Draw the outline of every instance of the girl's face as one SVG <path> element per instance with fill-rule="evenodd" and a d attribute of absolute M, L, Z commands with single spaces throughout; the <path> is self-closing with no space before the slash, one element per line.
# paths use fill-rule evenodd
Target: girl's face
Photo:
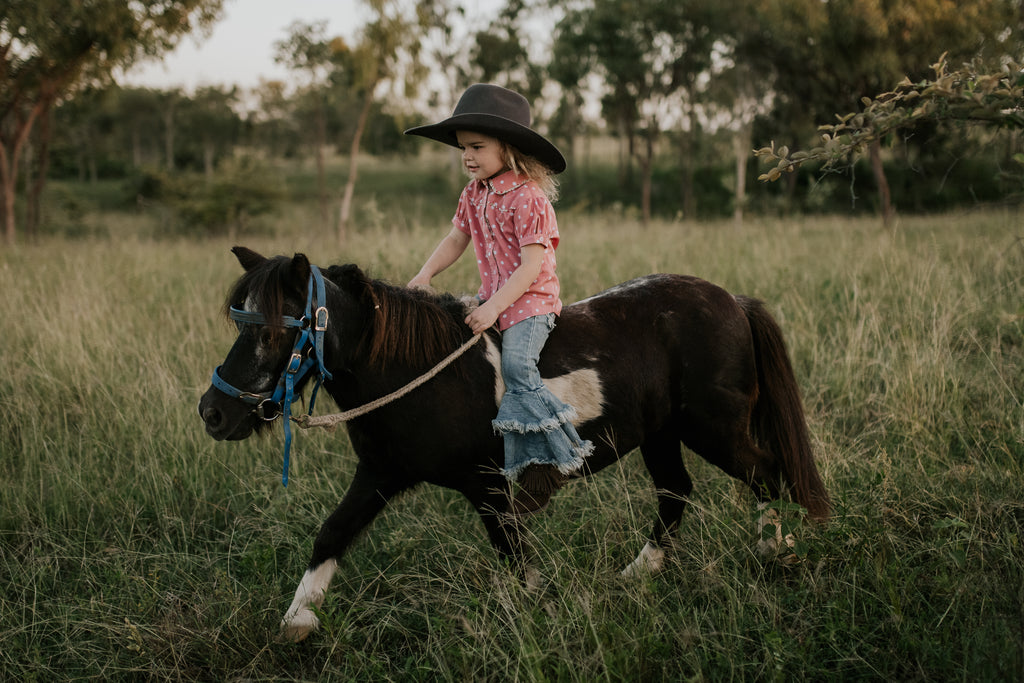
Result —
<path fill-rule="evenodd" d="M 482 133 L 467 131 L 456 131 L 456 137 L 462 152 L 462 159 L 464 167 L 470 176 L 475 180 L 484 180 L 498 174 L 506 168 L 503 152 L 503 144 L 498 139 Z"/>

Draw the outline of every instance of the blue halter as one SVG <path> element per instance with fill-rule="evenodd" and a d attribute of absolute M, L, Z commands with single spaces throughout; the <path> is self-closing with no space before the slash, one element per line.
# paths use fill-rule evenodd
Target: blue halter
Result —
<path fill-rule="evenodd" d="M 325 368 L 323 355 L 324 339 L 329 317 L 326 307 L 326 296 L 324 279 L 319 269 L 312 264 L 304 316 L 299 319 L 283 315 L 280 325 L 299 330 L 288 362 L 273 391 L 258 393 L 243 391 L 226 382 L 219 374 L 220 366 L 214 369 L 211 384 L 223 393 L 253 406 L 253 414 L 265 421 L 273 421 L 279 416 L 284 415 L 285 440 L 282 484 L 287 487 L 291 439 L 291 404 L 299 398 L 293 390 L 316 366 L 318 372 L 309 407 L 309 415 L 313 412 L 317 393 L 323 381 L 332 379 L 332 374 Z M 240 325 L 245 324 L 267 325 L 267 320 L 262 314 L 231 307 L 228 316 Z"/>

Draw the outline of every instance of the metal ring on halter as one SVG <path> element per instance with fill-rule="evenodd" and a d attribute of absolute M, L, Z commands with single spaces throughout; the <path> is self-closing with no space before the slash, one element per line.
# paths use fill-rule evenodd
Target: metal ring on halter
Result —
<path fill-rule="evenodd" d="M 270 422 L 276 420 L 283 412 L 281 405 L 270 398 L 266 398 L 254 407 L 253 412 L 258 418 L 266 422 Z M 268 414 L 266 406 L 269 405 L 274 412 L 272 414 Z"/>

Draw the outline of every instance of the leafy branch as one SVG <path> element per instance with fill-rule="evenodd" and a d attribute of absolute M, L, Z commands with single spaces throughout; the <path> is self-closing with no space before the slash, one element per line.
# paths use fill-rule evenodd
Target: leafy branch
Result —
<path fill-rule="evenodd" d="M 892 91 L 880 94 L 874 98 L 862 98 L 864 111 L 838 116 L 835 124 L 818 126 L 821 144 L 809 150 L 791 152 L 787 146 L 776 148 L 774 144 L 754 151 L 756 157 L 776 165 L 758 179 L 769 183 L 778 180 L 784 172 L 794 172 L 801 164 L 809 162 L 824 162 L 824 170 L 834 169 L 845 159 L 864 150 L 867 145 L 897 130 L 911 128 L 924 121 L 962 121 L 1024 129 L 1024 67 L 1012 60 L 1007 60 L 998 72 L 986 73 L 979 61 L 950 72 L 944 53 L 932 67 L 936 74 L 934 79 L 913 83 L 907 77 Z"/>

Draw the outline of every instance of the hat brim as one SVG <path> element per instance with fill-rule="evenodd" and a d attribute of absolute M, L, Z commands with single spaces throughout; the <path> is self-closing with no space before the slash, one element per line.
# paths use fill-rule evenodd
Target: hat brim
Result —
<path fill-rule="evenodd" d="M 428 138 L 455 147 L 459 147 L 455 131 L 466 130 L 488 134 L 516 147 L 521 152 L 535 158 L 546 165 L 555 175 L 566 170 L 566 162 L 560 151 L 548 140 L 531 129 L 511 120 L 496 115 L 471 113 L 455 115 L 438 123 L 416 127 L 403 131 L 407 135 L 414 135 Z"/>

